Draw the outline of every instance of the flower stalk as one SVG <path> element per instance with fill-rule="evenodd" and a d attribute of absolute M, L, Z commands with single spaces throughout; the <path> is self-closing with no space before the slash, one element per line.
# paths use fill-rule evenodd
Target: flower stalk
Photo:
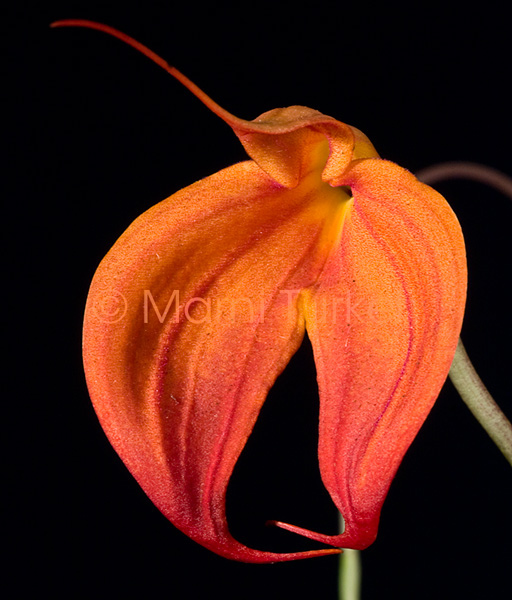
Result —
<path fill-rule="evenodd" d="M 455 355 L 449 375 L 450 379 L 456 388 L 459 394 L 470 410 L 512 466 L 512 426 L 479 377 L 468 356 L 461 340 L 459 341 Z"/>

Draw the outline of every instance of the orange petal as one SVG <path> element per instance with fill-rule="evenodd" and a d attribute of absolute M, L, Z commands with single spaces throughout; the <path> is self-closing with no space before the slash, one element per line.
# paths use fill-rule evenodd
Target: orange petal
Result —
<path fill-rule="evenodd" d="M 375 539 L 381 507 L 390 484 L 405 453 L 428 414 L 448 374 L 462 324 L 466 290 L 466 264 L 463 238 L 457 219 L 443 198 L 403 169 L 383 159 L 354 161 L 345 177 L 345 185 L 350 185 L 354 196 L 353 207 L 346 219 L 341 240 L 325 268 L 321 278 L 305 303 L 306 325 L 314 350 L 320 394 L 320 424 L 319 457 L 323 481 L 346 521 L 343 535 L 322 535 L 284 524 L 279 525 L 316 540 L 342 547 L 365 548 Z"/>
<path fill-rule="evenodd" d="M 89 390 L 101 424 L 117 452 L 156 506 L 181 530 L 198 542 L 224 556 L 252 562 L 287 560 L 332 553 L 334 549 L 295 554 L 277 554 L 249 549 L 235 541 L 229 534 L 225 513 L 225 490 L 235 463 L 246 442 L 269 388 L 300 344 L 304 333 L 304 320 L 299 309 L 302 297 L 299 291 L 315 282 L 325 262 L 323 239 L 330 227 L 325 223 L 339 223 L 347 196 L 323 183 L 324 194 L 318 193 L 319 171 L 314 174 L 315 185 L 307 177 L 292 191 L 277 185 L 251 161 L 232 166 L 181 191 L 146 212 L 129 227 L 102 262 L 95 275 L 87 303 L 84 330 L 84 362 Z"/>
<path fill-rule="evenodd" d="M 190 537 L 224 556 L 255 562 L 293 559 L 335 552 L 331 550 L 283 555 L 248 549 L 230 537 L 225 516 L 225 496 L 228 480 L 268 390 L 301 341 L 306 323 L 314 349 L 321 400 L 319 455 L 323 480 L 345 519 L 345 533 L 335 536 L 318 534 L 284 523 L 277 524 L 317 540 L 344 547 L 365 548 L 375 539 L 382 503 L 399 463 L 427 415 L 447 375 L 461 326 L 466 288 L 464 245 L 458 222 L 443 198 L 399 167 L 379 159 L 369 140 L 359 131 L 304 106 L 272 110 L 251 121 L 240 120 L 221 108 L 183 75 L 137 41 L 103 24 L 71 19 L 52 26 L 84 26 L 104 31 L 132 45 L 172 74 L 232 128 L 255 161 L 233 166 L 176 194 L 140 217 L 117 242 L 96 273 L 87 304 L 84 334 L 84 358 L 89 388 L 100 420 L 116 450 L 160 510 Z M 350 202 L 345 189 L 330 186 L 350 186 L 355 199 Z"/>

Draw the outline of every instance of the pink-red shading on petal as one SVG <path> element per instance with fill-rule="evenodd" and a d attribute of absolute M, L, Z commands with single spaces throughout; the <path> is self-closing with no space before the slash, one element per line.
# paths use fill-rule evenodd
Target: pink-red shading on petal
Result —
<path fill-rule="evenodd" d="M 322 555 L 325 551 L 302 554 L 276 554 L 248 549 L 231 538 L 225 516 L 225 497 L 228 480 L 269 389 L 302 341 L 305 323 L 299 308 L 301 290 L 314 282 L 326 259 L 317 249 L 327 221 L 334 218 L 337 206 L 301 186 L 291 191 L 274 183 L 254 162 L 244 162 L 224 170 L 185 189 L 146 212 L 132 224 L 101 263 L 91 285 L 84 324 L 84 360 L 88 386 L 98 416 L 113 446 L 154 503 L 174 524 L 198 542 L 224 556 L 258 563 Z M 115 323 L 106 323 L 101 309 L 110 297 L 124 298 L 127 312 Z M 339 196 L 341 191 L 326 187 L 326 194 Z"/>
<path fill-rule="evenodd" d="M 374 159 L 354 162 L 346 174 L 346 185 L 350 185 L 354 195 L 354 205 L 345 222 L 342 236 L 306 306 L 306 327 L 314 349 L 320 393 L 320 426 L 319 459 L 323 481 L 345 519 L 345 533 L 331 536 L 295 530 L 316 540 L 342 547 L 365 548 L 375 539 L 381 507 L 392 479 L 406 451 L 428 414 L 448 374 L 462 323 L 466 284 L 466 268 L 463 238 L 457 221 L 444 198 L 403 169 L 387 161 Z"/>

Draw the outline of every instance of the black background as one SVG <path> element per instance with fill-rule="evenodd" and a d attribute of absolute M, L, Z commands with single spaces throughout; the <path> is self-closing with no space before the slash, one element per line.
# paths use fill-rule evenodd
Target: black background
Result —
<path fill-rule="evenodd" d="M 7 353 L 4 435 L 5 450 L 4 543 L 13 562 L 6 563 L 17 587 L 13 597 L 176 598 L 336 598 L 336 557 L 257 567 L 228 561 L 197 546 L 168 523 L 148 500 L 112 450 L 98 424 L 88 398 L 80 358 L 81 319 L 89 282 L 99 261 L 134 217 L 176 190 L 246 157 L 232 131 L 158 67 L 120 42 L 98 32 L 75 29 L 49 30 L 51 20 L 82 17 L 107 23 L 140 40 L 175 65 L 228 110 L 248 120 L 272 108 L 302 103 L 362 129 L 382 155 L 413 171 L 450 159 L 488 164 L 511 175 L 510 60 L 512 55 L 507 13 L 486 5 L 416 3 L 398 6 L 317 1 L 301 9 L 299 3 L 218 3 L 132 2 L 17 2 L 15 10 L 4 11 L 2 41 L 7 62 L 4 158 L 6 191 L 4 205 Z M 502 598 L 509 594 L 512 470 L 448 383 L 399 470 L 384 507 L 378 541 L 363 554 L 363 599 Z M 230 486 L 227 511 L 234 535 L 250 545 L 281 551 L 310 548 L 310 542 L 264 527 L 265 520 L 276 518 L 334 534 L 337 515 L 319 479 L 315 453 L 318 404 L 311 351 L 305 343 L 271 393 Z M 456 181 L 438 185 L 458 214 L 467 239 L 470 279 L 463 340 L 484 381 L 508 414 L 512 414 L 509 374 L 511 201 L 483 185 Z"/>

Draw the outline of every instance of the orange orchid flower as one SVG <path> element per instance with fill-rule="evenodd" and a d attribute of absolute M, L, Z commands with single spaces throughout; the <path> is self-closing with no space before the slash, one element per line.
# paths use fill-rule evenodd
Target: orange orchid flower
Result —
<path fill-rule="evenodd" d="M 364 133 L 307 107 L 296 106 L 268 111 L 252 121 L 240 120 L 221 108 L 179 72 L 137 41 L 103 24 L 74 20 L 56 22 L 54 26 L 86 26 L 114 35 L 146 54 L 173 75 L 233 129 L 251 158 L 193 184 L 148 210 L 131 224 L 102 261 L 92 281 L 85 314 L 83 352 L 88 387 L 97 415 L 112 445 L 151 500 L 173 524 L 194 540 L 222 556 L 249 562 L 283 561 L 340 552 L 339 548 L 365 549 L 376 537 L 382 504 L 399 464 L 429 412 L 447 376 L 460 334 L 466 294 L 465 246 L 458 221 L 444 198 L 404 169 L 380 158 Z M 307 329 L 314 352 L 320 397 L 319 462 L 323 482 L 344 518 L 345 530 L 339 535 L 325 535 L 281 522 L 274 524 L 334 547 L 310 552 L 281 554 L 248 548 L 230 536 L 224 504 L 228 482 L 271 386 L 300 345 Z"/>

